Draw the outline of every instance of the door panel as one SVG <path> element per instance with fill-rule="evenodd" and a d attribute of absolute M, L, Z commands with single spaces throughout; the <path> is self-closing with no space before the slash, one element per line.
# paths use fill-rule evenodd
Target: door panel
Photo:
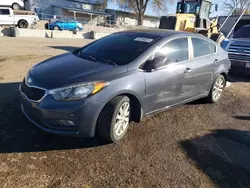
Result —
<path fill-rule="evenodd" d="M 174 105 L 181 102 L 181 97 L 183 90 L 184 72 L 186 68 L 184 62 L 189 60 L 189 52 L 188 37 L 183 37 L 181 38 L 174 39 L 167 42 L 161 48 L 157 49 L 153 56 L 154 59 L 158 56 L 166 56 L 167 58 L 166 65 L 161 69 L 151 72 L 146 72 L 146 95 L 147 113 L 161 109 L 170 106 Z"/>
<path fill-rule="evenodd" d="M 183 101 L 188 100 L 196 97 L 206 93 L 208 92 L 211 84 L 211 80 L 213 76 L 213 64 L 211 63 L 213 58 L 210 55 L 209 57 L 205 57 L 199 58 L 195 60 L 191 60 L 183 64 L 185 67 L 183 85 L 183 89 L 181 97 L 180 95 L 181 101 Z"/>
<path fill-rule="evenodd" d="M 216 46 L 210 42 L 206 40 L 198 38 L 192 38 L 191 41 L 192 41 L 193 49 L 192 71 L 189 76 L 191 76 L 190 82 L 197 86 L 197 94 L 203 94 L 209 92 L 211 86 L 213 81 L 214 74 L 216 67 L 216 60 L 218 59 L 216 53 L 215 55 L 216 50 Z"/>
<path fill-rule="evenodd" d="M 183 86 L 184 73 L 185 67 L 181 64 L 171 64 L 162 69 L 152 72 L 145 73 L 146 75 L 146 98 L 147 112 L 145 113 L 148 113 L 167 107 L 175 104 L 181 101 L 179 97 L 181 93 L 181 90 Z"/>
<path fill-rule="evenodd" d="M 4 24 L 2 25 L 9 25 L 14 24 L 13 16 L 11 15 L 9 9 L 0 9 L 0 22 Z"/>

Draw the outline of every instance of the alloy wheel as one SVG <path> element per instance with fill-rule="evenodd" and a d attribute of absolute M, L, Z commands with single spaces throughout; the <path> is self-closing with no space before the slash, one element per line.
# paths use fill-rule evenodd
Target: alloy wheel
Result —
<path fill-rule="evenodd" d="M 121 136 L 126 130 L 129 124 L 130 109 L 130 105 L 129 102 L 124 102 L 120 107 L 117 113 L 116 118 L 116 122 L 114 128 L 115 133 L 117 136 Z"/>
<path fill-rule="evenodd" d="M 221 78 L 217 80 L 216 81 L 214 85 L 212 96 L 213 96 L 214 100 L 218 100 L 221 96 L 225 85 L 224 80 Z"/>

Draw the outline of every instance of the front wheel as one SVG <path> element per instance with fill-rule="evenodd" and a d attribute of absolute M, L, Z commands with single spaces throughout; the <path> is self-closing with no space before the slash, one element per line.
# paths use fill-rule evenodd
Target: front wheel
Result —
<path fill-rule="evenodd" d="M 53 30 L 59 30 L 61 29 L 57 26 L 55 26 L 54 25 Z"/>
<path fill-rule="evenodd" d="M 80 27 L 77 26 L 75 30 L 77 31 L 77 32 L 81 30 Z"/>
<path fill-rule="evenodd" d="M 208 97 L 207 98 L 208 102 L 215 103 L 217 103 L 220 99 L 222 96 L 222 94 L 224 90 L 226 83 L 225 77 L 223 75 L 219 75 L 216 79 L 212 87 Z"/>
<path fill-rule="evenodd" d="M 15 10 L 21 10 L 21 6 L 19 4 L 15 3 L 12 5 L 12 9 Z"/>
<path fill-rule="evenodd" d="M 118 96 L 111 100 L 104 108 L 100 114 L 99 117 L 97 125 L 97 134 L 101 139 L 106 141 L 109 142 L 117 142 L 123 138 L 127 131 L 129 126 L 130 118 L 131 107 L 130 104 L 130 99 L 126 96 Z"/>

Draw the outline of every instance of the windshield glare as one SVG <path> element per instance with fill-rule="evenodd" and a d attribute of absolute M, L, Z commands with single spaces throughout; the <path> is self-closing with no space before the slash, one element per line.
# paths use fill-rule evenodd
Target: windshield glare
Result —
<path fill-rule="evenodd" d="M 250 27 L 244 27 L 240 28 L 234 35 L 233 38 L 250 38 Z"/>
<path fill-rule="evenodd" d="M 110 35 L 99 40 L 81 49 L 79 54 L 77 55 L 84 57 L 89 56 L 96 57 L 99 59 L 104 59 L 109 60 L 113 62 L 118 65 L 125 65 L 129 63 L 134 60 L 160 39 L 158 35 L 139 33 L 125 32 L 121 32 L 123 33 L 118 33 Z"/>

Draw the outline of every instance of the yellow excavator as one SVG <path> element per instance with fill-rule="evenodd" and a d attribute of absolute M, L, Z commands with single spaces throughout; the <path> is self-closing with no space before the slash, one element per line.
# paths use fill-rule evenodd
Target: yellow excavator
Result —
<path fill-rule="evenodd" d="M 161 16 L 159 29 L 170 29 L 178 31 L 184 31 L 203 34 L 204 35 L 211 39 L 220 44 L 225 38 L 224 34 L 219 31 L 218 26 L 218 17 L 217 17 L 210 19 L 209 15 L 210 15 L 213 5 L 216 12 L 218 9 L 218 5 L 214 4 L 209 0 L 180 0 L 177 4 L 176 14 L 172 15 L 165 16 Z"/>

